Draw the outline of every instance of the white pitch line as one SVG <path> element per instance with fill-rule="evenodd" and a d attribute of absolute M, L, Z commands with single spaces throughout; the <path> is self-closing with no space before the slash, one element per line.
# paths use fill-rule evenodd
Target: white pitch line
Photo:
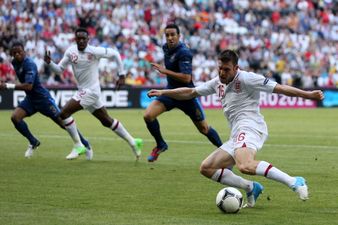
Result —
<path fill-rule="evenodd" d="M 276 133 L 272 133 L 274 134 L 269 134 L 269 138 L 287 137 L 294 138 L 309 138 L 314 139 L 312 138 L 322 139 L 329 140 L 327 139 L 334 140 L 338 140 L 338 134 L 337 136 L 323 135 L 316 135 L 318 134 L 310 135 L 294 134 Z M 201 134 L 197 132 L 195 133 L 191 133 L 173 132 L 163 132 L 164 137 L 165 136 L 175 135 L 181 135 L 187 137 L 187 136 L 191 137 L 196 136 L 200 136 Z M 9 136 L 18 134 L 13 132 L 10 134 L 8 133 L 4 134 L 0 134 L 0 138 L 2 136 Z M 228 137 L 229 134 L 227 133 L 219 133 L 220 136 L 224 137 Z M 133 132 L 134 136 L 136 134 L 142 134 L 145 132 Z"/>
<path fill-rule="evenodd" d="M 321 149 L 334 150 L 338 149 L 338 147 L 336 146 L 328 146 L 304 145 L 284 144 L 265 144 L 263 145 L 267 147 L 286 148 L 296 148 L 294 147 L 300 148 Z M 207 140 L 203 141 L 199 141 L 179 140 L 167 139 L 165 140 L 169 143 L 177 143 L 188 144 L 195 145 L 193 144 L 204 145 L 212 145 Z M 121 138 L 113 137 L 113 134 L 112 137 L 105 137 L 91 136 L 87 136 L 85 137 L 89 140 L 110 141 L 122 140 Z M 37 135 L 40 137 L 47 138 L 64 139 L 69 138 L 69 136 L 63 135 L 42 134 Z M 13 137 L 13 135 L 16 139 L 16 134 L 5 133 L 7 134 L 0 134 L 0 137 Z M 143 139 L 145 143 L 146 142 L 154 142 L 154 140 L 152 139 Z"/>

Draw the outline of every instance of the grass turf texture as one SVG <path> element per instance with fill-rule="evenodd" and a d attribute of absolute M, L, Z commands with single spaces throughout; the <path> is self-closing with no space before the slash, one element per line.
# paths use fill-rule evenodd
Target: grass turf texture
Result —
<path fill-rule="evenodd" d="M 84 155 L 73 161 L 68 161 L 64 158 L 70 151 L 72 146 L 71 141 L 66 132 L 57 127 L 52 121 L 39 114 L 30 118 L 26 119 L 33 133 L 38 137 L 42 144 L 30 160 L 23 157 L 28 142 L 15 130 L 10 121 L 10 111 L 0 111 L 0 136 L 1 146 L 0 169 L 0 224 L 12 225 L 83 224 L 128 224 L 132 225 L 167 224 L 267 224 L 300 225 L 337 224 L 338 214 L 337 200 L 338 196 L 338 167 L 336 162 L 338 158 L 338 142 L 337 109 L 308 109 L 304 110 L 262 110 L 269 127 L 270 137 L 256 158 L 271 162 L 275 166 L 293 175 L 301 175 L 307 179 L 310 190 L 310 200 L 303 202 L 290 190 L 285 186 L 258 176 L 251 177 L 265 185 L 265 190 L 254 209 L 242 209 L 238 214 L 230 215 L 222 214 L 215 205 L 216 194 L 223 186 L 207 179 L 199 174 L 199 163 L 215 149 L 182 112 L 174 110 L 159 117 L 163 135 L 169 144 L 169 150 L 161 155 L 156 163 L 148 163 L 145 159 L 155 144 L 147 130 L 142 118 L 143 110 L 109 110 L 110 115 L 120 120 L 133 136 L 144 138 L 145 146 L 141 160 L 137 164 L 128 145 L 101 124 L 87 112 L 79 112 L 74 116 L 81 131 L 90 141 L 95 152 L 94 160 L 90 162 L 86 161 Z M 220 133 L 223 141 L 227 140 L 229 131 L 221 110 L 211 110 L 206 112 L 208 122 Z"/>

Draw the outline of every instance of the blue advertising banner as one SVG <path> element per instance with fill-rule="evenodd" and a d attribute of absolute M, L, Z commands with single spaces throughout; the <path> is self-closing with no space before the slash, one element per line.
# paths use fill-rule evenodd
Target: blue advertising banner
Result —
<path fill-rule="evenodd" d="M 147 93 L 152 87 L 145 88 L 139 87 L 126 87 L 119 90 L 115 90 L 110 88 L 102 88 L 102 100 L 107 108 L 145 108 L 152 102 L 154 98 L 148 98 Z M 260 104 L 262 108 L 302 108 L 325 107 L 338 107 L 338 89 L 327 89 L 323 91 L 326 98 L 321 102 L 317 102 L 300 98 L 283 96 L 282 95 L 262 93 L 261 96 L 261 100 Z M 12 109 L 16 107 L 20 101 L 22 101 L 25 96 L 24 91 L 10 90 L 0 91 L 0 109 Z M 55 88 L 49 88 L 51 96 L 55 99 L 56 103 L 61 107 L 76 93 L 77 89 Z M 212 95 L 206 96 L 200 98 L 201 103 L 204 108 L 221 108 L 221 105 L 216 95 Z"/>
<path fill-rule="evenodd" d="M 338 106 L 338 91 L 336 90 L 324 90 L 323 93 L 325 97 L 323 101 L 322 100 L 323 107 L 333 107 Z"/>

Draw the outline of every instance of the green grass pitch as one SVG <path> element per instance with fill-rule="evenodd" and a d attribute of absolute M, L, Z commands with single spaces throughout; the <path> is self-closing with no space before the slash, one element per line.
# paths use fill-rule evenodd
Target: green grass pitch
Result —
<path fill-rule="evenodd" d="M 154 143 L 143 121 L 143 110 L 110 110 L 110 115 L 120 120 L 133 136 L 144 138 L 145 144 L 141 160 L 136 164 L 129 146 L 87 112 L 81 111 L 74 116 L 81 131 L 90 141 L 95 152 L 93 161 L 87 162 L 83 156 L 73 161 L 68 161 L 64 158 L 72 148 L 71 141 L 66 132 L 57 127 L 53 122 L 39 114 L 26 120 L 32 131 L 40 140 L 42 144 L 31 160 L 23 157 L 28 143 L 14 128 L 9 119 L 11 111 L 0 111 L 0 225 L 46 225 L 53 224 L 70 225 L 91 224 L 95 225 L 114 224 L 146 225 L 155 224 L 199 224 L 203 225 L 232 224 L 301 225 L 338 224 L 338 109 L 303 109 L 276 110 L 266 109 L 261 112 L 265 117 L 268 124 L 270 136 L 262 150 L 258 153 L 257 158 L 266 160 L 291 175 L 302 175 L 308 180 L 310 194 L 310 199 L 304 203 L 284 185 L 258 176 L 251 177 L 265 185 L 265 190 L 254 208 L 241 210 L 238 214 L 230 215 L 222 214 L 215 205 L 216 194 L 223 186 L 207 179 L 199 174 L 199 165 L 204 158 L 215 149 L 204 136 L 200 134 L 189 119 L 182 112 L 174 110 L 159 117 L 162 132 L 169 145 L 169 150 L 161 155 L 156 163 L 148 163 L 146 159 Z M 227 140 L 229 131 L 221 110 L 206 110 L 207 120 L 220 134 L 223 141 Z"/>

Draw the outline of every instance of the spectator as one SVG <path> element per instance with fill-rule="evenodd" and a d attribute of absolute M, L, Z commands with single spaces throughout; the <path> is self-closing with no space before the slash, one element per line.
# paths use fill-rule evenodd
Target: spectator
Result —
<path fill-rule="evenodd" d="M 331 74 L 332 68 L 337 68 L 338 36 L 338 16 L 336 12 L 338 7 L 338 1 L 318 1 L 312 0 L 290 1 L 220 1 L 216 0 L 206 1 L 189 0 L 181 1 L 150 0 L 140 1 L 102 1 L 98 3 L 89 1 L 58 1 L 52 4 L 41 1 L 5 1 L 0 7 L 0 54 L 2 48 L 5 54 L 9 54 L 10 43 L 16 38 L 25 39 L 27 51 L 31 56 L 41 54 L 34 59 L 38 65 L 47 45 L 51 52 L 53 57 L 56 61 L 60 60 L 62 53 L 72 40 L 74 28 L 78 26 L 86 26 L 91 36 L 91 44 L 106 47 L 115 47 L 121 52 L 126 70 L 144 71 L 143 77 L 148 80 L 141 83 L 160 85 L 165 83 L 163 78 L 151 72 L 148 68 L 150 62 L 160 62 L 164 59 L 160 46 L 164 43 L 163 29 L 167 23 L 173 21 L 181 27 L 183 40 L 194 51 L 194 80 L 207 79 L 201 75 L 205 70 L 210 72 L 208 79 L 215 76 L 214 72 L 218 65 L 207 63 L 214 60 L 212 56 L 216 55 L 225 48 L 240 49 L 239 65 L 246 70 L 252 70 L 263 74 L 267 67 L 275 74 L 281 73 L 287 64 L 290 68 L 290 72 L 295 71 L 302 76 L 299 80 L 308 80 L 307 85 L 311 84 L 310 79 L 315 80 L 319 77 L 319 85 L 327 85 L 316 72 L 307 73 L 309 68 L 318 68 L 325 62 L 324 73 Z M 116 78 L 111 77 L 115 66 L 106 61 L 100 63 L 100 72 L 103 76 L 101 84 L 110 86 Z M 41 73 L 45 83 L 53 74 L 41 66 Z M 68 78 L 67 84 L 75 85 L 72 80 Z M 134 80 L 138 77 L 138 72 L 132 74 Z"/>

